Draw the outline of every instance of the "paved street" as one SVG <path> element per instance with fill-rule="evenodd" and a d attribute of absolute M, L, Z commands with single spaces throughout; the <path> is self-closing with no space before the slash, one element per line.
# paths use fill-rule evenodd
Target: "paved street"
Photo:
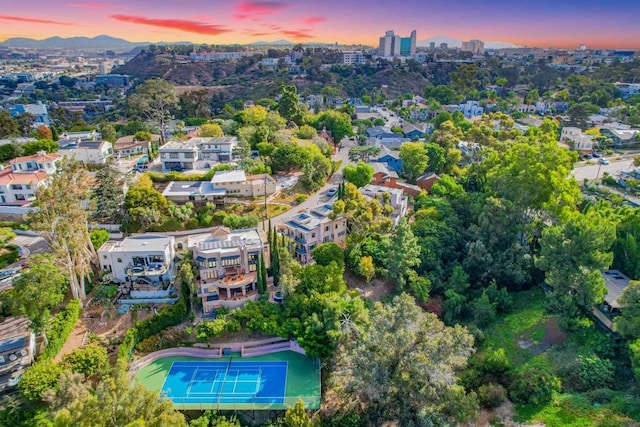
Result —
<path fill-rule="evenodd" d="M 317 192 L 308 197 L 304 202 L 281 214 L 271 218 L 272 226 L 279 225 L 284 223 L 292 218 L 296 214 L 305 209 L 311 209 L 322 203 L 333 202 L 335 198 L 331 199 L 325 194 L 329 189 L 335 187 L 343 181 L 343 177 L 342 170 L 347 164 L 351 163 L 348 157 L 349 148 L 354 146 L 356 143 L 345 138 L 342 142 L 342 148 L 331 159 L 335 161 L 341 160 L 342 162 L 339 169 L 327 183 Z M 262 221 L 259 226 L 262 227 Z"/>
<path fill-rule="evenodd" d="M 613 158 L 607 158 L 610 160 L 610 164 L 606 165 L 601 164 L 595 159 L 595 164 L 588 164 L 585 162 L 578 163 L 572 172 L 572 174 L 578 182 L 582 182 L 586 178 L 590 180 L 596 179 L 596 177 L 602 178 L 602 177 L 606 171 L 613 176 L 617 175 L 621 170 L 629 170 L 633 168 L 633 158 L 625 158 L 618 160 L 612 157 Z"/>

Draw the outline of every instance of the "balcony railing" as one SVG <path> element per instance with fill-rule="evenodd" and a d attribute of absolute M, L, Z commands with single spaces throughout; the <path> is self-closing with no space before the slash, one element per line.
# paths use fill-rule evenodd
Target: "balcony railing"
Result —
<path fill-rule="evenodd" d="M 305 238 L 297 236 L 293 239 L 298 243 L 304 245 L 306 244 L 306 242 Z"/>
<path fill-rule="evenodd" d="M 134 266 L 127 268 L 126 273 L 130 276 L 151 276 L 162 275 L 166 273 L 168 268 L 167 264 L 157 264 L 159 265 L 145 266 Z"/>

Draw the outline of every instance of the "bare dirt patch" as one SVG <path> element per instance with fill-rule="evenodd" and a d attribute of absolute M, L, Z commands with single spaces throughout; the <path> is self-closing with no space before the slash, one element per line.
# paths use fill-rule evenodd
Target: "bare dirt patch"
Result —
<path fill-rule="evenodd" d="M 348 288 L 357 290 L 363 298 L 367 298 L 373 301 L 380 301 L 392 293 L 393 289 L 393 285 L 387 280 L 379 278 L 375 278 L 368 284 L 366 284 L 363 278 L 355 276 L 349 268 L 345 269 L 344 277 Z"/>
<path fill-rule="evenodd" d="M 552 317 L 547 319 L 544 328 L 544 336 L 537 344 L 529 340 L 522 340 L 518 341 L 519 348 L 528 349 L 534 354 L 540 354 L 552 347 L 566 342 L 567 336 L 560 328 L 558 324 L 558 317 Z"/>

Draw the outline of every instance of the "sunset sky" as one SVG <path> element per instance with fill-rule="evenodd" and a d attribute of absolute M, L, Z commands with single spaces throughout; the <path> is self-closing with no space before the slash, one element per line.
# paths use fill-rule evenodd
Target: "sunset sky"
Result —
<path fill-rule="evenodd" d="M 127 0 L 84 1 L 34 0 L 23 2 L 13 0 L 0 0 L 0 40 L 15 37 L 45 38 L 53 36 L 93 36 L 106 34 L 136 42 L 183 41 L 214 44 L 245 43 L 262 40 L 270 41 L 285 39 L 295 42 L 317 42 L 377 45 L 378 39 L 386 30 L 393 29 L 397 34 L 406 35 L 416 28 L 419 40 L 442 34 L 461 39 L 479 39 L 487 41 L 500 41 L 529 46 L 572 48 L 584 43 L 590 48 L 640 48 L 640 3 L 636 0 L 493 0 L 489 1 L 465 0 L 378 0 L 374 1 L 334 0 L 296 0 L 252 1 L 230 0 Z"/>

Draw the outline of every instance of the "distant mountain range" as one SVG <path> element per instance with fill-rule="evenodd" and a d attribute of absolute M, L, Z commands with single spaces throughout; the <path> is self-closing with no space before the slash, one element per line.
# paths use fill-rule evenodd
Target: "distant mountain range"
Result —
<path fill-rule="evenodd" d="M 0 44 L 1 46 L 17 48 L 63 49 L 103 49 L 130 50 L 135 48 L 152 44 L 160 45 L 169 44 L 190 44 L 190 42 L 159 42 L 155 43 L 147 42 L 131 42 L 124 39 L 113 37 L 106 35 L 100 35 L 92 38 L 86 37 L 72 37 L 68 38 L 54 37 L 41 40 L 37 40 L 28 38 L 10 38 Z"/>
<path fill-rule="evenodd" d="M 250 45 L 261 46 L 271 46 L 280 45 L 278 46 L 294 45 L 295 43 L 282 39 L 283 40 L 278 40 L 270 42 L 266 41 L 260 41 L 249 43 Z"/>
<path fill-rule="evenodd" d="M 447 43 L 449 47 L 455 47 L 460 48 L 462 45 L 462 40 L 452 37 L 445 35 L 439 35 L 423 40 L 419 40 L 415 43 L 419 47 L 429 47 L 430 42 L 434 42 L 438 46 L 442 43 Z M 486 49 L 494 49 L 511 48 L 518 47 L 517 45 L 510 43 L 498 41 L 484 41 Z"/>

